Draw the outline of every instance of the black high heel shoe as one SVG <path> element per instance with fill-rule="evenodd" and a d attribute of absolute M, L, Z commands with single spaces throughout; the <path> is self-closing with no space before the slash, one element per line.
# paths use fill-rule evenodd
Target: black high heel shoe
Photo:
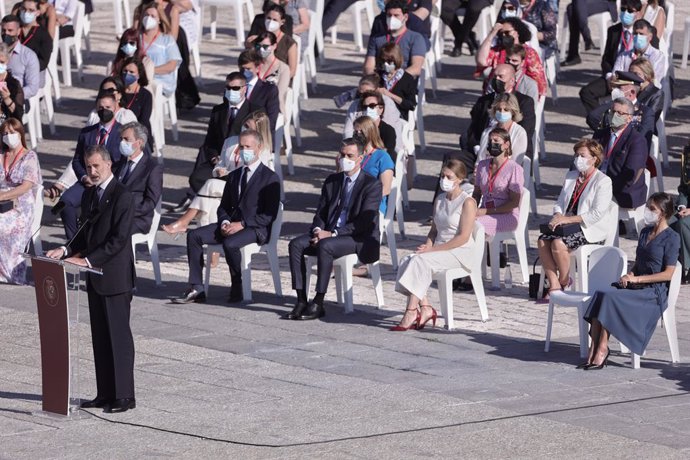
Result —
<path fill-rule="evenodd" d="M 576 369 L 584 369 L 592 365 L 593 364 L 587 361 L 586 361 L 582 363 L 581 363 L 576 366 Z"/>
<path fill-rule="evenodd" d="M 593 363 L 583 368 L 585 370 L 600 370 L 607 366 L 608 359 L 610 354 L 610 349 L 607 349 L 607 353 L 603 360 L 601 364 L 597 365 Z"/>

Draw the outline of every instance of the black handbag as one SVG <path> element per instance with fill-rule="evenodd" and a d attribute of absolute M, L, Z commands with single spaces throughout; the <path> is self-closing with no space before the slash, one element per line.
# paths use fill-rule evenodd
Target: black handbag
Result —
<path fill-rule="evenodd" d="M 533 265 L 533 270 L 529 277 L 529 286 L 528 290 L 529 294 L 529 298 L 537 299 L 539 291 L 539 283 L 541 276 L 539 273 L 536 273 L 536 267 L 538 260 L 539 262 L 539 257 L 537 257 Z"/>
<path fill-rule="evenodd" d="M 581 231 L 581 227 L 579 223 L 560 225 L 552 230 L 548 223 L 544 224 L 540 224 L 540 232 L 544 235 L 568 236 Z"/>

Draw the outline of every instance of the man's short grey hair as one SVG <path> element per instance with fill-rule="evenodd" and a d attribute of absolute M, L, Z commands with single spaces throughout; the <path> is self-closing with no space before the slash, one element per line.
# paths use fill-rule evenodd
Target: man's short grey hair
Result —
<path fill-rule="evenodd" d="M 612 104 L 616 104 L 625 105 L 627 109 L 627 113 L 630 115 L 634 115 L 635 109 L 634 104 L 629 100 L 627 98 L 619 97 L 614 100 Z"/>
<path fill-rule="evenodd" d="M 254 137 L 255 141 L 256 141 L 257 145 L 263 145 L 263 138 L 261 134 L 257 131 L 253 129 L 248 129 L 242 132 L 241 132 L 239 137 L 251 136 Z"/>
<path fill-rule="evenodd" d="M 107 162 L 112 162 L 112 159 L 110 153 L 105 146 L 101 145 L 94 145 L 87 147 L 84 156 L 85 162 L 89 158 L 95 155 L 100 155 L 103 160 Z"/>
<path fill-rule="evenodd" d="M 144 147 L 148 141 L 148 131 L 146 127 L 142 124 L 138 122 L 131 122 L 124 125 L 119 129 L 121 133 L 128 129 L 132 129 L 134 134 L 135 139 L 141 140 Z"/>

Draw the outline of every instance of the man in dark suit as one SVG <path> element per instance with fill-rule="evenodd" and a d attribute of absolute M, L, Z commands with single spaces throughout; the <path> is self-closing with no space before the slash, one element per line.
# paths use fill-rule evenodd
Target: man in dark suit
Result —
<path fill-rule="evenodd" d="M 63 193 L 61 199 L 65 205 L 60 215 L 65 229 L 66 236 L 69 240 L 75 235 L 77 228 L 77 221 L 81 203 L 81 199 L 85 189 L 93 186 L 86 170 L 84 155 L 89 146 L 102 145 L 108 150 L 114 168 L 119 168 L 122 157 L 119 150 L 120 136 L 120 126 L 113 117 L 116 109 L 116 103 L 114 94 L 101 93 L 97 99 L 96 106 L 100 122 L 82 129 L 79 135 L 74 156 L 72 162 L 72 167 L 78 180 L 78 182 Z"/>
<path fill-rule="evenodd" d="M 259 78 L 259 66 L 261 65 L 262 59 L 256 50 L 251 49 L 242 52 L 238 58 L 238 63 L 239 71 L 242 72 L 246 80 L 246 98 L 249 102 L 253 111 L 259 109 L 263 109 L 268 115 L 272 132 L 275 132 L 276 122 L 280 112 L 279 101 L 279 95 L 277 86 L 269 82 Z"/>
<path fill-rule="evenodd" d="M 490 123 L 490 110 L 497 95 L 503 93 L 513 93 L 517 99 L 523 118 L 518 124 L 525 129 L 528 140 L 527 154 L 531 157 L 533 150 L 533 139 L 536 121 L 534 102 L 532 98 L 515 90 L 515 70 L 510 64 L 501 64 L 496 67 L 491 85 L 494 91 L 479 97 L 470 112 L 471 121 L 465 136 L 460 137 L 460 145 L 463 151 L 455 155 L 449 155 L 448 158 L 455 158 L 463 161 L 469 171 L 473 171 L 476 158 L 474 147 L 479 145 L 482 133 Z"/>
<path fill-rule="evenodd" d="M 241 259 L 240 248 L 252 243 L 265 244 L 270 236 L 272 225 L 277 216 L 280 202 L 280 184 L 278 176 L 260 161 L 259 153 L 262 149 L 263 140 L 256 130 L 247 130 L 240 134 L 239 143 L 240 153 L 244 166 L 235 170 L 229 174 L 218 211 L 218 222 L 195 229 L 187 234 L 187 247 L 190 288 L 179 298 L 173 300 L 174 303 L 204 302 L 206 298 L 202 278 L 204 244 L 222 244 L 231 275 L 231 289 L 228 302 L 237 303 L 243 301 L 241 271 Z"/>
<path fill-rule="evenodd" d="M 379 260 L 379 207 L 382 197 L 382 186 L 379 180 L 361 170 L 364 147 L 351 138 L 342 141 L 339 162 L 340 168 L 343 172 L 331 174 L 326 178 L 314 218 L 309 232 L 290 241 L 289 246 L 289 253 L 292 287 L 297 292 L 297 303 L 286 319 L 310 320 L 320 318 L 325 314 L 323 303 L 335 259 L 348 254 L 356 254 L 362 263 L 371 263 Z M 308 304 L 305 284 L 306 270 L 305 255 L 317 256 L 317 272 L 316 295 Z"/>
<path fill-rule="evenodd" d="M 633 103 L 624 98 L 618 98 L 613 103 L 610 127 L 597 130 L 592 137 L 603 146 L 605 153 L 605 158 L 599 168 L 611 178 L 613 195 L 615 200 L 621 208 L 630 209 L 643 205 L 646 201 L 647 189 L 644 179 L 644 172 L 649 150 L 643 137 L 635 128 L 632 123 L 634 108 Z"/>
<path fill-rule="evenodd" d="M 155 158 L 144 152 L 148 139 L 148 133 L 145 127 L 137 122 L 131 122 L 121 127 L 120 134 L 120 152 L 126 160 L 122 162 L 120 167 L 115 171 L 115 176 L 127 189 L 132 195 L 134 206 L 134 216 L 132 228 L 132 233 L 148 233 L 151 227 L 155 208 L 161 198 L 163 183 L 163 165 Z"/>
<path fill-rule="evenodd" d="M 568 23 L 570 33 L 569 46 L 565 60 L 560 64 L 563 66 L 571 66 L 581 63 L 581 59 L 579 55 L 580 35 L 582 35 L 585 43 L 585 49 L 588 50 L 595 47 L 588 24 L 588 20 L 589 16 L 606 12 L 610 12 L 613 22 L 617 21 L 617 17 L 616 4 L 615 0 L 574 0 L 566 7 L 566 20 Z"/>
<path fill-rule="evenodd" d="M 134 364 L 134 343 L 129 323 L 130 315 L 130 306 L 135 277 L 131 240 L 131 228 L 134 215 L 134 208 L 131 194 L 113 176 L 110 155 L 104 145 L 93 145 L 86 149 L 84 160 L 91 186 L 83 195 L 81 204 L 83 224 L 79 231 L 67 245 L 47 252 L 48 257 L 59 259 L 66 257 L 68 262 L 87 267 L 103 269 L 102 276 L 88 273 L 86 278 L 97 385 L 97 395 L 95 399 L 82 403 L 81 408 L 105 408 L 105 412 L 122 412 L 135 408 L 133 368 Z"/>

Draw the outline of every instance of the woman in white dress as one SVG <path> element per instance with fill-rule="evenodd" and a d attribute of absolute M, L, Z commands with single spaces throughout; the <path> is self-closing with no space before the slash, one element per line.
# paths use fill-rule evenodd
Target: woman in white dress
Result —
<path fill-rule="evenodd" d="M 399 324 L 391 328 L 392 331 L 405 331 L 412 328 L 422 329 L 429 320 L 436 322 L 437 312 L 429 303 L 427 295 L 435 271 L 458 267 L 467 267 L 469 260 L 476 256 L 472 234 L 477 212 L 477 202 L 466 192 L 460 188 L 460 183 L 466 176 L 466 169 L 462 161 L 450 159 L 442 167 L 440 183 L 442 192 L 435 200 L 433 222 L 425 243 L 419 246 L 414 254 L 408 255 L 401 261 L 395 290 L 408 296 L 406 311 Z"/>

